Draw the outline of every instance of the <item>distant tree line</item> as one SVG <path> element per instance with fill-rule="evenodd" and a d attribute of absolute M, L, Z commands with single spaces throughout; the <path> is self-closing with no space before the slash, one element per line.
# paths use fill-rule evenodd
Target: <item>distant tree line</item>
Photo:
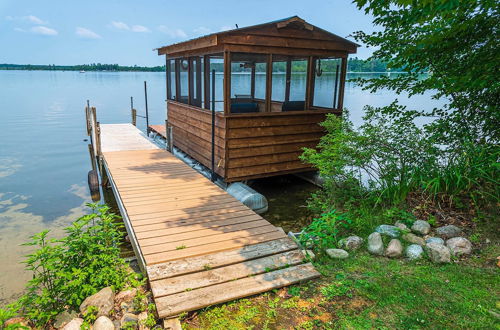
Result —
<path fill-rule="evenodd" d="M 94 64 L 72 65 L 39 65 L 25 64 L 27 65 L 19 64 L 0 64 L 0 70 L 33 70 L 56 71 L 131 71 L 154 72 L 160 72 L 165 71 L 165 66 L 157 66 L 153 67 L 139 66 L 136 65 L 132 66 L 123 66 L 116 64 L 110 64 L 92 63 Z"/>
<path fill-rule="evenodd" d="M 33 70 L 56 71 L 106 71 L 151 72 L 165 72 L 165 66 L 156 66 L 152 67 L 142 66 L 123 66 L 116 64 L 110 64 L 92 63 L 94 64 L 72 65 L 54 65 L 10 64 L 0 64 L 0 70 Z M 387 72 L 386 63 L 378 59 L 366 60 L 359 59 L 357 57 L 348 59 L 348 72 Z M 321 60 L 320 68 L 325 72 L 336 72 L 336 65 L 340 65 L 340 60 Z M 292 61 L 292 72 L 306 72 L 307 68 L 307 61 Z M 273 62 L 273 72 L 286 72 L 286 62 Z M 223 63 L 212 63 L 210 68 L 222 73 L 223 67 Z M 235 63 L 231 66 L 233 72 L 249 71 Z M 265 63 L 257 63 L 256 71 L 261 72 L 266 72 Z"/>

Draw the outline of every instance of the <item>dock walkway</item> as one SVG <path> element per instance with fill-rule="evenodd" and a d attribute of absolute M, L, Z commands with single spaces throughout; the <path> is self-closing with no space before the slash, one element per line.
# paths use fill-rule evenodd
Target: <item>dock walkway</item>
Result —
<path fill-rule="evenodd" d="M 304 256 L 295 243 L 287 237 L 283 231 L 274 226 L 170 153 L 150 142 L 144 134 L 131 124 L 98 125 L 101 159 L 121 212 L 129 236 L 140 265 L 147 275 L 160 318 L 169 318 L 185 312 L 259 293 L 317 277 L 319 274 L 310 263 L 304 263 Z"/>

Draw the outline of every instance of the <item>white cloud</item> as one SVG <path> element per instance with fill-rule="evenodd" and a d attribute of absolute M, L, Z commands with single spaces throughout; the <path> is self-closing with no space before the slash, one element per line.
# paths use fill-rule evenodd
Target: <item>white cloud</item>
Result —
<path fill-rule="evenodd" d="M 45 35 L 49 36 L 53 36 L 58 35 L 58 32 L 54 29 L 43 26 L 35 26 L 30 29 L 31 32 L 37 34 Z"/>
<path fill-rule="evenodd" d="M 81 27 L 77 27 L 75 32 L 77 36 L 87 39 L 101 39 L 102 37 L 98 34 L 89 29 L 88 29 Z"/>
<path fill-rule="evenodd" d="M 18 27 L 16 27 L 15 26 L 14 31 L 19 32 L 27 32 L 23 29 Z"/>
<path fill-rule="evenodd" d="M 117 29 L 122 30 L 130 30 L 130 27 L 126 24 L 122 22 L 114 21 L 112 21 L 111 24 L 111 26 Z"/>
<path fill-rule="evenodd" d="M 187 36 L 187 34 L 181 29 L 172 29 L 164 25 L 160 25 L 159 27 L 158 25 L 158 30 L 163 33 L 167 34 L 169 37 L 174 38 L 186 38 Z"/>
<path fill-rule="evenodd" d="M 28 15 L 26 16 L 19 16 L 21 17 L 15 16 L 6 16 L 6 20 L 13 21 L 22 21 L 34 24 L 41 25 L 46 25 L 49 23 L 33 15 Z"/>
<path fill-rule="evenodd" d="M 231 26 L 222 26 L 220 29 L 221 33 L 223 31 L 231 30 L 235 28 Z"/>
<path fill-rule="evenodd" d="M 211 34 L 213 31 L 210 29 L 206 27 L 202 26 L 199 27 L 194 29 L 193 32 L 198 35 L 204 35 Z"/>
<path fill-rule="evenodd" d="M 142 33 L 147 32 L 151 32 L 147 27 L 140 25 L 134 25 L 131 27 L 131 31 L 136 32 Z"/>

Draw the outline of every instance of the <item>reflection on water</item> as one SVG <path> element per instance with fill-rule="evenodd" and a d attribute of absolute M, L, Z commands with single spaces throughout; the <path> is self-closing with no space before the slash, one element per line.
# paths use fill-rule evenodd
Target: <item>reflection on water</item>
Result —
<path fill-rule="evenodd" d="M 29 252 L 28 248 L 20 245 L 28 240 L 29 236 L 46 229 L 53 230 L 54 237 L 61 234 L 61 229 L 86 212 L 85 203 L 91 201 L 87 186 L 87 173 L 90 169 L 85 131 L 84 107 L 87 99 L 97 108 L 100 123 L 130 122 L 130 97 L 134 96 L 134 103 L 139 115 L 144 113 L 143 81 L 148 80 L 150 124 L 163 123 L 165 118 L 165 78 L 163 73 L 141 73 L 91 72 L 83 74 L 76 72 L 28 71 L 0 71 L 0 97 L 2 101 L 0 127 L 0 258 L 2 265 L 0 276 L 0 304 L 10 300 L 20 292 L 30 275 L 23 271 L 22 256 Z M 267 216 L 269 220 L 283 226 L 285 230 L 296 229 L 297 217 L 307 219 L 308 215 L 302 207 L 311 187 L 286 179 L 260 180 L 254 188 L 264 191 L 270 201 L 270 210 Z M 367 104 L 378 105 L 389 104 L 397 95 L 382 91 L 372 95 L 363 91 L 352 83 L 346 85 L 345 106 L 349 108 L 355 122 L 360 122 L 363 106 Z M 432 109 L 428 96 L 418 96 L 409 101 L 401 94 L 400 99 L 408 105 L 416 104 Z M 138 117 L 138 127 L 144 130 L 145 122 Z M 303 86 L 302 77 L 297 77 L 296 86 Z M 290 205 L 290 196 L 299 196 L 293 198 L 295 205 Z"/>

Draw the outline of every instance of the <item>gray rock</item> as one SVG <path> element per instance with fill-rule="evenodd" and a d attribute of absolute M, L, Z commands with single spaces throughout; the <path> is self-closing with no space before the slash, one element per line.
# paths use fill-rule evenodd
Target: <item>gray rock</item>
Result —
<path fill-rule="evenodd" d="M 438 237 L 430 237 L 426 238 L 425 242 L 428 244 L 429 243 L 435 243 L 439 244 L 444 245 L 444 240 Z"/>
<path fill-rule="evenodd" d="M 450 239 L 449 238 L 446 242 L 446 246 L 450 249 L 452 255 L 457 256 L 463 255 L 467 255 L 471 254 L 472 250 L 472 245 L 470 241 L 465 238 L 461 237 L 455 237 Z"/>
<path fill-rule="evenodd" d="M 94 306 L 98 309 L 97 317 L 104 315 L 105 316 L 109 315 L 109 312 L 113 309 L 114 305 L 114 299 L 115 295 L 110 287 L 106 287 L 95 294 L 86 298 L 80 306 L 80 313 L 85 314 L 89 306 Z"/>
<path fill-rule="evenodd" d="M 120 305 L 120 309 L 124 312 L 134 312 L 134 304 L 131 302 L 121 302 Z"/>
<path fill-rule="evenodd" d="M 407 233 L 402 236 L 403 239 L 408 242 L 413 244 L 417 244 L 423 246 L 426 244 L 425 240 L 422 238 L 412 233 Z"/>
<path fill-rule="evenodd" d="M 430 243 L 425 246 L 425 247 L 427 254 L 432 262 L 437 263 L 448 263 L 451 261 L 450 250 L 445 246 L 440 244 L 434 243 Z"/>
<path fill-rule="evenodd" d="M 56 316 L 54 323 L 54 327 L 57 329 L 64 327 L 67 324 L 72 320 L 78 317 L 78 314 L 74 311 L 64 311 L 62 312 Z"/>
<path fill-rule="evenodd" d="M 389 236 L 395 238 L 399 237 L 401 233 L 400 229 L 398 227 L 390 225 L 380 225 L 374 230 L 377 232 L 381 234 Z"/>
<path fill-rule="evenodd" d="M 75 318 L 68 323 L 61 329 L 65 330 L 80 330 L 84 320 L 80 318 Z"/>
<path fill-rule="evenodd" d="M 421 235 L 425 235 L 429 233 L 431 228 L 430 224 L 426 221 L 422 220 L 416 220 L 413 224 L 411 228 L 412 231 L 416 233 Z"/>
<path fill-rule="evenodd" d="M 462 230 L 456 226 L 452 225 L 448 225 L 437 228 L 436 229 L 436 234 L 444 238 L 451 238 L 460 236 L 462 234 Z"/>
<path fill-rule="evenodd" d="M 342 249 L 327 249 L 326 252 L 330 258 L 337 259 L 344 259 L 349 257 L 349 253 L 346 251 Z"/>
<path fill-rule="evenodd" d="M 422 246 L 421 246 L 417 244 L 414 244 L 410 245 L 406 248 L 405 253 L 406 257 L 410 260 L 414 260 L 419 259 L 423 257 L 424 250 L 423 250 Z"/>
<path fill-rule="evenodd" d="M 108 317 L 104 316 L 99 316 L 93 325 L 93 330 L 113 330 L 115 329 L 115 325 L 114 324 Z"/>
<path fill-rule="evenodd" d="M 401 230 L 405 231 L 409 230 L 407 226 L 403 222 L 399 221 L 398 220 L 395 224 L 395 226 L 399 228 Z"/>
<path fill-rule="evenodd" d="M 339 246 L 347 250 L 353 251 L 359 249 L 362 245 L 364 241 L 361 237 L 353 235 L 343 239 L 339 241 Z"/>
<path fill-rule="evenodd" d="M 385 255 L 388 257 L 392 258 L 396 258 L 401 256 L 403 251 L 403 247 L 401 243 L 398 239 L 392 239 L 389 243 L 385 252 Z"/>
<path fill-rule="evenodd" d="M 378 255 L 383 255 L 384 251 L 384 247 L 382 239 L 381 234 L 377 232 L 374 232 L 368 236 L 368 250 L 371 254 Z"/>
<path fill-rule="evenodd" d="M 124 313 L 120 321 L 122 327 L 124 327 L 125 324 L 136 323 L 137 325 L 138 321 L 138 316 L 131 313 Z"/>

